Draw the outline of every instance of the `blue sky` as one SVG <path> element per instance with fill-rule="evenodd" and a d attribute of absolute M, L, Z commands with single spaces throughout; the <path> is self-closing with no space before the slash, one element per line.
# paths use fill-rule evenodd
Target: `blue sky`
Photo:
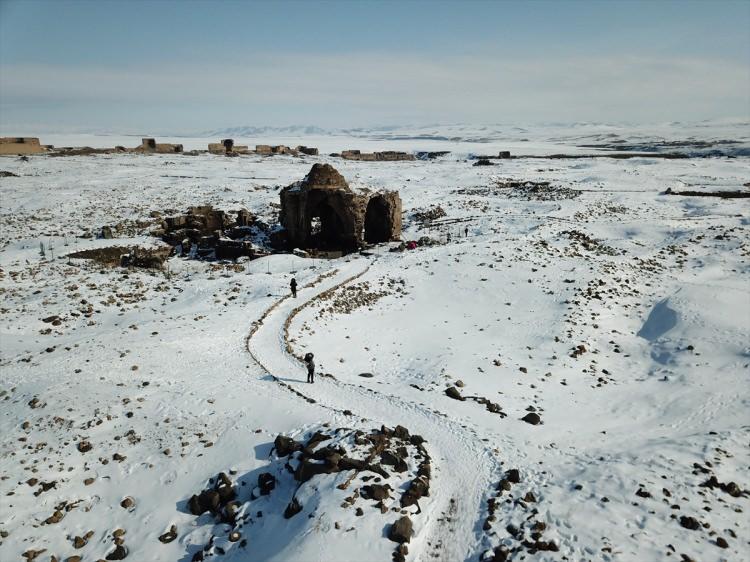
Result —
<path fill-rule="evenodd" d="M 198 131 L 229 126 L 312 124 L 324 127 L 341 127 L 448 122 L 526 123 L 578 121 L 653 122 L 737 117 L 750 119 L 750 1 L 677 2 L 596 1 L 510 2 L 343 1 L 339 2 L 132 1 L 0 0 L 0 132 L 19 134 L 27 130 Z"/>

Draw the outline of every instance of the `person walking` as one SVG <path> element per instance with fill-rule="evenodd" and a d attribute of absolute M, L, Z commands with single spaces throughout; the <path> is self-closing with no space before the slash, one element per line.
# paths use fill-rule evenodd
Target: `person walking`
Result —
<path fill-rule="evenodd" d="M 304 360 L 307 366 L 307 383 L 314 383 L 314 375 L 315 365 L 313 361 L 314 357 L 313 353 L 308 353 L 304 356 Z"/>
<path fill-rule="evenodd" d="M 295 278 L 292 278 L 291 283 L 290 281 L 290 286 L 293 298 L 297 298 L 297 282 Z"/>
<path fill-rule="evenodd" d="M 465 237 L 468 237 L 469 228 L 468 227 L 469 226 L 465 227 L 464 231 L 465 233 Z"/>

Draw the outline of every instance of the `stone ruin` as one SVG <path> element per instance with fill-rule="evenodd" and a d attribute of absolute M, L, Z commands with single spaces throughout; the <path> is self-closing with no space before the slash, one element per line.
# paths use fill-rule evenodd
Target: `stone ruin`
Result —
<path fill-rule="evenodd" d="M 157 143 L 154 138 L 142 138 L 141 145 L 131 150 L 134 152 L 147 153 L 183 153 L 183 144 Z"/>
<path fill-rule="evenodd" d="M 315 164 L 304 179 L 283 189 L 280 194 L 281 204 L 280 222 L 284 229 L 282 233 L 288 246 L 292 248 L 351 251 L 361 248 L 366 244 L 380 243 L 399 239 L 401 235 L 401 200 L 397 192 L 389 191 L 352 190 L 342 175 L 329 164 Z"/>
<path fill-rule="evenodd" d="M 359 150 L 345 150 L 340 153 L 340 157 L 347 160 L 370 161 L 410 161 L 416 159 L 415 155 L 409 153 L 397 151 L 387 151 L 367 153 L 363 153 Z"/>
<path fill-rule="evenodd" d="M 236 145 L 233 139 L 223 139 L 218 143 L 208 143 L 208 152 L 212 154 L 221 154 L 230 155 L 245 154 L 249 153 L 249 149 L 247 145 Z"/>
<path fill-rule="evenodd" d="M 161 237 L 163 241 L 173 246 L 179 255 L 190 255 L 201 258 L 234 259 L 244 257 L 256 258 L 267 254 L 252 243 L 250 237 L 265 229 L 265 225 L 256 220 L 255 216 L 245 209 L 237 210 L 234 217 L 226 212 L 208 205 L 190 207 L 186 214 L 166 217 L 161 222 L 160 227 L 152 233 Z"/>
<path fill-rule="evenodd" d="M 318 155 L 319 153 L 318 148 L 304 146 L 300 145 L 295 148 L 288 147 L 284 145 L 256 145 L 255 150 L 256 154 L 269 156 L 274 155 L 286 155 L 299 156 L 300 154 L 311 155 Z"/>
<path fill-rule="evenodd" d="M 52 147 L 45 146 L 40 144 L 39 138 L 25 137 L 0 137 L 0 155 L 21 155 L 42 153 Z"/>

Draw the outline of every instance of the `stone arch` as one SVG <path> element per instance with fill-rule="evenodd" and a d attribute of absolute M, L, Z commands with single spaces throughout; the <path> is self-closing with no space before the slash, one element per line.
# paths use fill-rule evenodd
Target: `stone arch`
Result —
<path fill-rule="evenodd" d="M 367 205 L 364 224 L 364 240 L 369 243 L 377 243 L 386 242 L 391 239 L 393 226 L 391 223 L 391 210 L 388 202 L 382 195 L 376 195 L 370 199 Z"/>
<path fill-rule="evenodd" d="M 344 225 L 344 221 L 334 207 L 330 204 L 326 198 L 324 198 L 311 207 L 308 213 L 308 222 L 306 226 L 308 233 L 307 239 L 312 247 L 323 249 L 338 249 L 344 247 L 349 241 L 346 236 L 346 230 Z"/>

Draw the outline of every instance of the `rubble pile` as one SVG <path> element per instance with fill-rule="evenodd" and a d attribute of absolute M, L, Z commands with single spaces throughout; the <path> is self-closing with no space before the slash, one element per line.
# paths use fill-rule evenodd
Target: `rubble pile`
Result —
<path fill-rule="evenodd" d="M 386 538 L 398 544 L 393 553 L 393 560 L 403 560 L 413 531 L 412 517 L 421 513 L 420 501 L 430 496 L 431 460 L 422 437 L 399 425 L 392 429 L 384 426 L 367 432 L 346 428 L 331 429 L 323 425 L 319 430 L 309 432 L 304 440 L 299 441 L 289 436 L 279 435 L 275 438 L 271 464 L 266 469 L 232 479 L 230 473 L 223 472 L 208 481 L 207 486 L 187 500 L 187 509 L 197 517 L 210 512 L 215 523 L 208 542 L 191 559 L 196 562 L 229 553 L 233 549 L 253 548 L 254 541 L 269 540 L 261 535 L 264 527 L 272 528 L 296 517 L 321 517 L 323 509 L 329 509 L 328 516 L 333 520 L 336 533 L 355 530 L 357 518 L 362 516 L 383 517 L 383 524 L 390 522 Z M 261 518 L 266 522 L 255 527 Z"/>

